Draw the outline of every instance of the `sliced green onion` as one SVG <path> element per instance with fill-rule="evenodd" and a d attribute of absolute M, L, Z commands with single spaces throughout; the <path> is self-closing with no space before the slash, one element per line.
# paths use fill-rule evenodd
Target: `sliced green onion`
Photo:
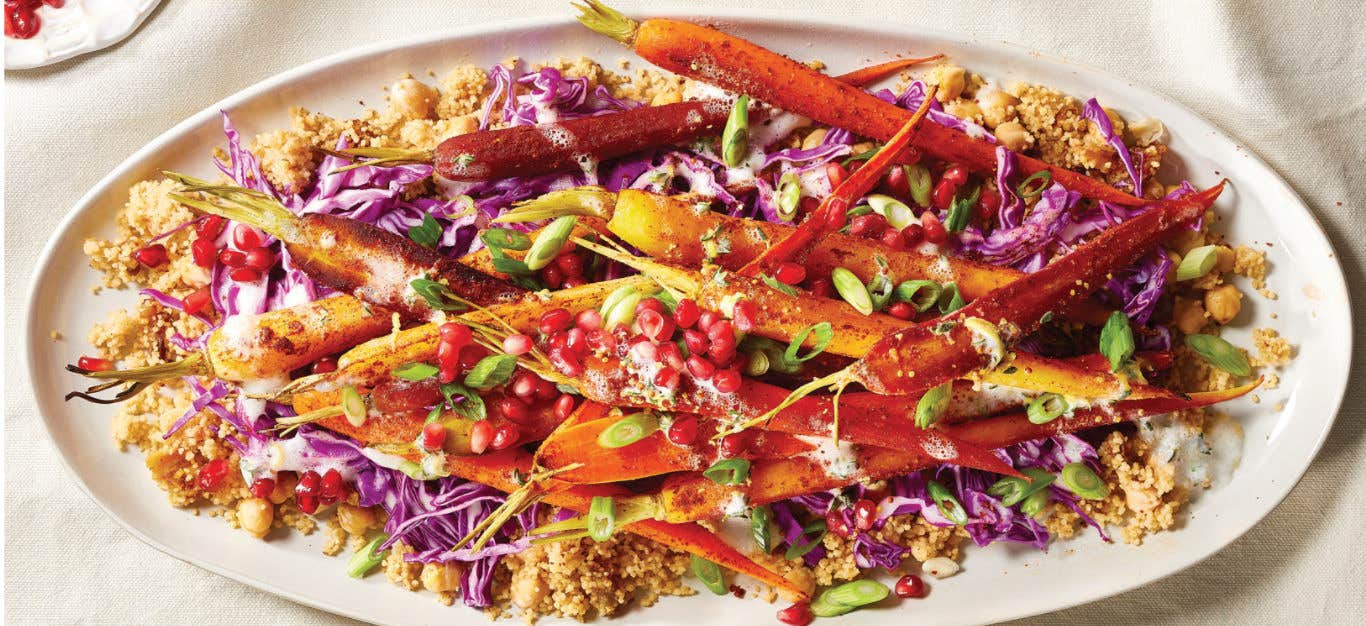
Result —
<path fill-rule="evenodd" d="M 351 385 L 346 385 L 341 390 L 341 408 L 347 420 L 352 426 L 361 427 L 364 423 L 366 419 L 368 411 L 364 399 L 356 388 Z"/>
<path fill-rule="evenodd" d="M 599 313 L 605 318 L 610 310 L 618 303 L 632 293 L 638 293 L 634 285 L 627 285 L 619 287 L 609 294 L 603 301 L 599 309 Z"/>
<path fill-rule="evenodd" d="M 691 555 L 691 568 L 694 575 L 710 590 L 717 595 L 725 595 L 730 591 L 725 584 L 720 566 L 713 562 L 695 555 Z"/>
<path fill-rule="evenodd" d="M 912 304 L 918 312 L 925 312 L 938 303 L 941 291 L 941 284 L 928 280 L 907 280 L 898 285 L 895 291 L 895 297 L 898 301 Z"/>
<path fill-rule="evenodd" d="M 947 381 L 926 391 L 917 402 L 915 422 L 916 427 L 923 429 L 928 428 L 936 422 L 948 408 L 952 394 L 952 381 Z"/>
<path fill-rule="evenodd" d="M 884 274 L 876 274 L 865 286 L 868 291 L 874 310 L 880 311 L 885 309 L 887 305 L 892 299 L 895 289 L 895 284 Z"/>
<path fill-rule="evenodd" d="M 598 445 L 605 448 L 620 448 L 636 442 L 650 435 L 659 429 L 659 417 L 652 412 L 647 411 L 633 414 L 622 418 L 609 426 L 601 432 L 597 440 Z"/>
<path fill-rule="evenodd" d="M 1185 281 L 1199 278 L 1209 273 L 1217 263 L 1217 247 L 1213 245 L 1205 245 L 1190 250 L 1182 259 L 1176 270 L 1176 281 Z"/>
<path fill-rule="evenodd" d="M 795 220 L 801 197 L 801 187 L 799 179 L 794 171 L 790 171 L 783 174 L 780 179 L 778 187 L 775 193 L 776 197 L 777 213 L 780 219 L 789 222 Z"/>
<path fill-rule="evenodd" d="M 1027 407 L 1027 416 L 1029 421 L 1034 424 L 1047 424 L 1070 410 L 1070 405 L 1062 395 L 1054 393 L 1044 393 L 1032 400 Z"/>
<path fill-rule="evenodd" d="M 928 207 L 931 201 L 932 179 L 930 172 L 925 166 L 919 164 L 904 166 L 913 201 L 920 207 Z"/>
<path fill-rule="evenodd" d="M 374 568 L 382 563 L 388 553 L 388 550 L 382 552 L 378 551 L 379 546 L 389 539 L 389 534 L 381 533 L 368 542 L 349 559 L 347 567 L 347 575 L 353 578 L 361 578 Z"/>
<path fill-rule="evenodd" d="M 1070 491 L 1082 498 L 1090 500 L 1097 500 L 1104 499 L 1109 493 L 1108 486 L 1083 462 L 1073 462 L 1063 467 L 1060 474 L 1061 483 Z"/>
<path fill-rule="evenodd" d="M 749 376 L 756 377 L 764 375 L 769 371 L 771 362 L 766 352 L 761 350 L 756 350 L 748 354 L 748 358 L 745 369 L 745 374 Z"/>
<path fill-rule="evenodd" d="M 630 326 L 635 318 L 635 310 L 637 306 L 644 297 L 644 294 L 632 289 L 624 297 L 616 301 L 611 308 L 603 314 L 603 329 L 613 329 L 619 326 Z"/>
<path fill-rule="evenodd" d="M 412 362 L 400 366 L 392 370 L 392 375 L 397 378 L 410 381 L 422 381 L 437 375 L 439 369 L 435 366 L 427 363 L 417 362 Z"/>
<path fill-rule="evenodd" d="M 772 537 L 772 514 L 766 506 L 759 506 L 751 509 L 750 516 L 751 528 L 757 546 L 765 553 L 770 553 L 774 544 Z"/>
<path fill-rule="evenodd" d="M 982 186 L 978 186 L 965 198 L 961 198 L 955 195 L 943 224 L 947 232 L 963 232 L 975 211 Z"/>
<path fill-rule="evenodd" d="M 1251 366 L 1245 354 L 1225 340 L 1217 336 L 1205 334 L 1187 335 L 1184 343 L 1210 364 L 1217 368 L 1237 376 L 1247 376 L 1251 374 Z"/>
<path fill-rule="evenodd" d="M 1135 344 L 1129 320 L 1122 311 L 1114 311 L 1109 317 L 1101 332 L 1099 341 L 1100 351 L 1109 361 L 1112 371 L 1118 371 L 1133 355 L 1135 348 Z"/>
<path fill-rule="evenodd" d="M 881 583 L 873 580 L 863 579 L 849 582 L 826 590 L 811 604 L 812 613 L 819 617 L 832 617 L 845 614 L 862 607 L 880 602 L 890 594 L 890 589 Z"/>
<path fill-rule="evenodd" d="M 545 267 L 558 256 L 565 243 L 571 235 L 578 216 L 568 215 L 559 217 L 554 220 L 542 230 L 528 250 L 524 262 L 529 270 L 536 271 Z"/>
<path fill-rule="evenodd" d="M 833 339 L 833 328 L 829 322 L 819 322 L 803 329 L 796 334 L 785 350 L 783 356 L 788 362 L 800 363 L 808 361 L 823 352 Z M 815 335 L 815 343 L 810 351 L 803 355 L 798 353 L 807 339 L 811 334 Z"/>
<path fill-rule="evenodd" d="M 849 270 L 842 267 L 835 267 L 831 275 L 832 283 L 841 297 L 856 310 L 863 315 L 870 315 L 873 311 L 873 303 L 866 286 Z"/>
<path fill-rule="evenodd" d="M 855 217 L 871 214 L 873 211 L 871 207 L 865 204 L 862 204 L 850 209 L 846 213 L 846 218 L 851 220 Z"/>
<path fill-rule="evenodd" d="M 479 237 L 488 247 L 505 250 L 526 250 L 532 246 L 532 240 L 523 232 L 504 228 L 489 228 L 480 233 Z"/>
<path fill-rule="evenodd" d="M 1031 517 L 1037 517 L 1049 502 L 1051 498 L 1049 491 L 1045 488 L 1035 492 L 1024 499 L 1020 506 L 1020 511 Z"/>
<path fill-rule="evenodd" d="M 938 301 L 938 305 L 941 313 L 946 314 L 951 313 L 962 308 L 966 304 L 955 282 L 950 282 L 943 285 Z"/>
<path fill-rule="evenodd" d="M 596 542 L 603 542 L 608 540 L 614 532 L 616 525 L 616 515 L 614 502 L 611 497 L 599 496 L 594 496 L 591 501 L 589 511 L 586 518 L 586 524 L 588 535 Z"/>
<path fill-rule="evenodd" d="M 744 483 L 749 477 L 750 461 L 742 458 L 721 459 L 702 472 L 705 477 L 717 484 L 724 485 L 735 485 Z"/>
<path fill-rule="evenodd" d="M 1034 468 L 1025 468 L 1020 471 L 1033 480 L 1031 481 L 1020 477 L 1008 476 L 1002 478 L 988 488 L 987 493 L 1000 499 L 1001 503 L 1006 506 L 1012 506 L 1021 502 L 1036 492 L 1043 489 L 1053 482 L 1056 478 L 1053 474 Z"/>
<path fill-rule="evenodd" d="M 1042 170 L 1027 177 L 1016 186 L 1016 191 L 1018 195 L 1027 200 L 1039 195 L 1051 184 L 1051 173 L 1046 170 Z"/>
<path fill-rule="evenodd" d="M 927 490 L 942 515 L 954 523 L 961 526 L 967 523 L 967 514 L 958 499 L 943 485 L 935 481 L 928 481 Z"/>
<path fill-rule="evenodd" d="M 910 207 L 893 197 L 881 194 L 871 194 L 865 198 L 873 212 L 883 216 L 894 229 L 901 230 L 913 223 L 917 223 Z"/>
<path fill-rule="evenodd" d="M 748 145 L 749 131 L 748 114 L 749 96 L 741 95 L 735 102 L 722 135 L 722 155 L 724 163 L 729 167 L 737 167 L 744 162 L 748 154 Z"/>
<path fill-rule="evenodd" d="M 516 369 L 517 357 L 509 354 L 499 354 L 485 357 L 473 366 L 464 379 L 464 384 L 469 387 L 481 390 L 487 390 L 506 383 Z"/>

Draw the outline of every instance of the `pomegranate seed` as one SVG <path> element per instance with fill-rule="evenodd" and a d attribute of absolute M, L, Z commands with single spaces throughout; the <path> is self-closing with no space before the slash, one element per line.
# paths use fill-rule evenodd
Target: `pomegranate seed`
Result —
<path fill-rule="evenodd" d="M 673 443 L 679 445 L 689 445 L 694 442 L 698 434 L 699 427 L 697 418 L 690 416 L 684 416 L 676 418 L 666 433 L 669 440 Z"/>
<path fill-rule="evenodd" d="M 586 336 L 589 347 L 594 351 L 605 352 L 610 352 L 615 350 L 616 340 L 612 334 L 602 329 L 594 329 L 587 332 Z"/>
<path fill-rule="evenodd" d="M 525 354 L 533 348 L 534 342 L 530 336 L 523 334 L 513 334 L 505 338 L 502 343 L 502 347 L 505 353 L 517 356 Z"/>
<path fill-rule="evenodd" d="M 865 498 L 856 501 L 853 508 L 856 528 L 861 531 L 866 531 L 872 528 L 877 518 L 877 505 L 870 499 Z"/>
<path fill-rule="evenodd" d="M 807 273 L 806 268 L 798 264 L 790 262 L 783 262 L 778 265 L 774 273 L 774 277 L 779 281 L 785 284 L 792 285 L 797 285 L 805 280 Z"/>
<path fill-rule="evenodd" d="M 167 251 L 164 245 L 160 244 L 152 244 L 134 252 L 132 256 L 139 263 L 147 267 L 152 268 L 158 267 L 164 264 L 168 261 Z"/>
<path fill-rule="evenodd" d="M 827 298 L 832 297 L 834 293 L 833 285 L 829 279 L 823 277 L 819 277 L 811 280 L 810 284 L 808 288 L 814 295 Z"/>
<path fill-rule="evenodd" d="M 825 173 L 832 189 L 837 187 L 848 177 L 848 171 L 843 167 L 837 163 L 832 162 L 825 165 Z"/>
<path fill-rule="evenodd" d="M 913 247 L 917 245 L 924 239 L 925 233 L 924 227 L 919 224 L 913 223 L 904 228 L 901 232 L 904 239 L 908 247 Z"/>
<path fill-rule="evenodd" d="M 254 481 L 250 488 L 252 495 L 258 498 L 267 499 L 275 489 L 276 481 L 271 478 L 261 478 Z"/>
<path fill-rule="evenodd" d="M 849 222 L 847 211 L 847 206 L 842 202 L 837 205 L 832 205 L 825 217 L 825 227 L 831 231 L 837 231 L 845 227 Z"/>
<path fill-rule="evenodd" d="M 211 289 L 207 286 L 199 289 L 186 296 L 182 302 L 186 313 L 195 314 L 202 312 L 210 303 Z"/>
<path fill-rule="evenodd" d="M 726 367 L 732 364 L 737 356 L 737 352 L 735 346 L 728 346 L 720 344 L 713 344 L 708 350 L 707 355 L 714 364 L 719 367 Z"/>
<path fill-rule="evenodd" d="M 948 181 L 955 186 L 959 186 L 967 182 L 968 177 L 968 173 L 966 169 L 959 165 L 951 165 L 945 169 L 941 177 L 941 181 Z"/>
<path fill-rule="evenodd" d="M 561 332 L 556 332 L 548 337 L 546 343 L 548 348 L 552 349 L 559 348 L 567 348 L 568 344 L 568 335 L 566 331 L 559 331 Z"/>
<path fill-rule="evenodd" d="M 546 401 L 552 400 L 558 397 L 560 393 L 553 382 L 536 377 L 536 387 L 535 396 L 537 400 Z"/>
<path fill-rule="evenodd" d="M 539 321 L 539 330 L 544 335 L 551 335 L 552 333 L 570 328 L 574 321 L 574 317 L 567 309 L 561 308 L 556 308 L 542 315 Z"/>
<path fill-rule="evenodd" d="M 814 621 L 814 615 L 808 603 L 798 603 L 790 606 L 777 612 L 777 617 L 778 621 L 789 626 L 807 626 Z"/>
<path fill-rule="evenodd" d="M 261 278 L 261 274 L 257 270 L 245 267 L 232 270 L 229 275 L 232 280 L 239 282 L 255 282 Z"/>
<path fill-rule="evenodd" d="M 699 331 L 707 332 L 714 323 L 722 318 L 720 316 L 716 311 L 706 310 L 700 313 L 696 326 Z"/>
<path fill-rule="evenodd" d="M 699 355 L 695 354 L 686 359 L 686 369 L 690 375 L 699 380 L 710 380 L 715 373 L 716 368 L 712 363 Z"/>
<path fill-rule="evenodd" d="M 261 238 L 259 234 L 253 227 L 243 224 L 238 224 L 233 231 L 233 245 L 240 250 L 249 250 L 261 246 Z"/>
<path fill-rule="evenodd" d="M 512 391 L 517 397 L 527 401 L 534 400 L 537 389 L 537 377 L 529 372 L 524 370 L 515 377 L 512 386 Z"/>
<path fill-rule="evenodd" d="M 675 369 L 680 370 L 684 368 L 684 361 L 680 348 L 674 343 L 670 342 L 666 342 L 659 345 L 658 350 L 658 357 L 660 361 L 666 365 Z"/>
<path fill-rule="evenodd" d="M 1000 206 L 1000 196 L 984 187 L 980 193 L 976 207 L 976 213 L 981 220 L 985 222 L 995 217 Z"/>
<path fill-rule="evenodd" d="M 582 328 L 574 327 L 563 333 L 565 336 L 565 346 L 573 352 L 581 356 L 587 353 L 589 349 L 586 337 L 586 333 Z"/>
<path fill-rule="evenodd" d="M 525 403 L 514 397 L 503 397 L 498 402 L 497 407 L 500 414 L 509 421 L 519 423 L 526 423 L 529 418 L 529 411 Z"/>
<path fill-rule="evenodd" d="M 657 342 L 664 342 L 673 336 L 673 320 L 652 309 L 642 309 L 637 308 L 638 312 L 635 320 L 641 327 L 641 333 Z"/>
<path fill-rule="evenodd" d="M 680 383 L 680 376 L 679 371 L 671 367 L 665 366 L 659 369 L 654 378 L 653 382 L 656 387 L 672 392 L 677 389 Z"/>
<path fill-rule="evenodd" d="M 312 515 L 317 510 L 319 503 L 319 496 L 318 492 L 321 482 L 321 477 L 315 470 L 306 470 L 299 478 L 296 488 L 296 502 L 302 512 Z"/>
<path fill-rule="evenodd" d="M 891 250 L 902 250 L 906 249 L 905 241 L 900 231 L 893 229 L 888 229 L 882 235 L 880 239 L 884 246 Z"/>
<path fill-rule="evenodd" d="M 333 468 L 328 470 L 322 477 L 319 492 L 319 502 L 324 505 L 329 505 L 334 504 L 342 499 L 345 495 L 345 486 L 340 472 L 337 469 Z"/>
<path fill-rule="evenodd" d="M 556 418 L 562 421 L 571 415 L 576 405 L 574 396 L 570 394 L 561 394 L 555 403 L 553 408 Z"/>
<path fill-rule="evenodd" d="M 315 362 L 311 368 L 311 372 L 315 374 L 329 373 L 338 370 L 338 364 L 336 359 L 332 357 L 323 357 Z"/>
<path fill-rule="evenodd" d="M 742 300 L 735 304 L 732 315 L 734 327 L 741 333 L 747 333 L 752 330 L 755 326 L 758 313 L 756 305 L 752 302 L 747 300 Z"/>
<path fill-rule="evenodd" d="M 440 383 L 444 384 L 454 382 L 458 378 L 459 372 L 457 366 L 445 365 L 439 365 L 438 379 Z"/>
<path fill-rule="evenodd" d="M 553 262 L 560 270 L 566 278 L 573 277 L 581 277 L 583 272 L 584 266 L 582 258 L 575 254 L 560 254 Z"/>
<path fill-rule="evenodd" d="M 583 330 L 588 331 L 598 329 L 602 327 L 603 319 L 600 312 L 595 309 L 586 309 L 578 314 L 575 319 L 575 326 Z"/>
<path fill-rule="evenodd" d="M 673 314 L 674 322 L 681 328 L 690 328 L 697 323 L 701 312 L 699 307 L 695 301 L 691 299 L 685 298 L 678 302 Z"/>
<path fill-rule="evenodd" d="M 516 424 L 509 423 L 502 425 L 496 429 L 490 443 L 490 447 L 495 450 L 502 450 L 516 444 L 520 438 L 520 431 Z"/>
<path fill-rule="evenodd" d="M 229 469 L 226 459 L 212 459 L 198 470 L 197 481 L 198 485 L 202 490 L 209 491 L 215 490 L 221 486 L 227 476 Z"/>
<path fill-rule="evenodd" d="M 238 251 L 225 249 L 218 254 L 218 260 L 230 268 L 238 268 L 244 266 L 246 262 L 246 255 Z"/>
<path fill-rule="evenodd" d="M 826 513 L 825 518 L 828 531 L 840 536 L 847 538 L 851 536 L 850 529 L 842 510 L 831 510 Z"/>
<path fill-rule="evenodd" d="M 728 347 L 733 349 L 736 341 L 736 328 L 732 321 L 723 319 L 716 322 L 705 332 L 713 347 L 720 346 Z"/>
<path fill-rule="evenodd" d="M 895 165 L 889 169 L 885 178 L 885 189 L 893 196 L 902 200 L 909 200 L 911 196 L 911 191 L 909 181 L 905 167 L 899 165 Z"/>
<path fill-rule="evenodd" d="M 911 320 L 915 315 L 916 311 L 914 307 L 908 303 L 904 302 L 894 302 L 888 306 L 886 312 L 890 315 L 898 319 L 905 320 Z"/>
<path fill-rule="evenodd" d="M 643 364 L 655 363 L 659 361 L 659 349 L 657 345 L 647 340 L 643 340 L 634 344 L 629 351 L 631 358 L 637 362 Z"/>
<path fill-rule="evenodd" d="M 922 214 L 921 219 L 921 225 L 924 230 L 924 236 L 925 240 L 936 245 L 944 243 L 947 239 L 947 232 L 943 225 L 937 217 L 931 213 L 927 212 Z"/>
<path fill-rule="evenodd" d="M 451 344 L 461 349 L 472 341 L 472 332 L 467 326 L 454 322 L 445 322 L 439 328 L 439 332 L 442 342 Z"/>
<path fill-rule="evenodd" d="M 820 201 L 813 197 L 809 196 L 803 196 L 798 203 L 798 217 L 804 217 L 811 214 L 819 208 Z"/>
<path fill-rule="evenodd" d="M 437 359 L 439 365 L 446 366 L 453 366 L 458 365 L 461 360 L 461 347 L 453 343 L 442 341 L 438 343 Z"/>
<path fill-rule="evenodd" d="M 541 278 L 546 284 L 548 288 L 553 289 L 561 288 L 564 284 L 565 279 L 563 273 L 557 266 L 552 264 L 547 266 L 541 270 Z"/>
<path fill-rule="evenodd" d="M 942 210 L 948 210 L 951 205 L 958 188 L 958 186 L 947 180 L 941 180 L 934 188 L 932 192 L 932 202 L 935 208 Z"/>
<path fill-rule="evenodd" d="M 113 363 L 109 360 L 96 357 L 80 356 L 77 361 L 77 367 L 89 371 L 106 371 L 114 369 Z"/>
<path fill-rule="evenodd" d="M 7 4 L 5 22 L 5 36 L 20 39 L 30 39 L 38 33 L 41 27 L 41 20 L 31 8 L 19 7 L 10 8 Z"/>
<path fill-rule="evenodd" d="M 690 329 L 684 332 L 684 343 L 690 353 L 696 355 L 705 353 L 710 346 L 710 341 L 704 332 L 696 330 Z"/>
<path fill-rule="evenodd" d="M 459 349 L 458 366 L 461 371 L 467 371 L 484 358 L 489 355 L 489 351 L 483 347 L 478 345 L 467 345 Z"/>
<path fill-rule="evenodd" d="M 921 598 L 925 597 L 927 589 L 925 584 L 921 578 L 913 574 L 907 574 L 899 579 L 896 584 L 894 590 L 895 594 L 901 598 Z"/>
<path fill-rule="evenodd" d="M 551 349 L 549 356 L 552 365 L 565 376 L 576 377 L 582 373 L 584 368 L 583 364 L 579 356 L 568 350 L 563 348 Z"/>
<path fill-rule="evenodd" d="M 742 378 L 739 372 L 733 369 L 725 369 L 716 372 L 713 378 L 713 383 L 717 390 L 722 393 L 732 393 L 738 391 L 741 386 Z"/>
<path fill-rule="evenodd" d="M 854 218 L 850 223 L 850 235 L 860 237 L 872 239 L 880 237 L 884 231 L 888 228 L 888 224 L 886 220 L 883 216 L 876 214 L 866 214 Z"/>
<path fill-rule="evenodd" d="M 196 265 L 208 269 L 213 267 L 218 258 L 219 250 L 211 239 L 199 238 L 194 241 L 191 247 L 192 256 Z"/>
<path fill-rule="evenodd" d="M 259 246 L 246 251 L 245 265 L 250 268 L 255 269 L 263 273 L 267 271 L 275 264 L 276 258 L 275 254 L 267 248 L 263 246 Z"/>
<path fill-rule="evenodd" d="M 470 449 L 473 454 L 482 454 L 487 450 L 494 436 L 494 429 L 491 423 L 487 420 L 481 420 L 474 423 L 470 432 Z"/>
<path fill-rule="evenodd" d="M 739 456 L 749 449 L 753 441 L 753 436 L 752 431 L 747 430 L 744 430 L 722 437 L 719 446 L 721 454 L 726 457 L 735 457 Z"/>
<path fill-rule="evenodd" d="M 652 311 L 661 315 L 665 314 L 666 308 L 661 300 L 655 298 L 644 298 L 635 306 L 635 312 L 638 318 L 643 311 Z"/>
<path fill-rule="evenodd" d="M 226 219 L 220 216 L 214 215 L 207 215 L 199 224 L 196 228 L 196 233 L 199 238 L 208 240 L 212 243 L 222 232 L 226 224 Z"/>
<path fill-rule="evenodd" d="M 424 449 L 433 451 L 441 449 L 447 436 L 447 430 L 440 422 L 432 422 L 424 425 L 422 433 L 422 445 Z"/>

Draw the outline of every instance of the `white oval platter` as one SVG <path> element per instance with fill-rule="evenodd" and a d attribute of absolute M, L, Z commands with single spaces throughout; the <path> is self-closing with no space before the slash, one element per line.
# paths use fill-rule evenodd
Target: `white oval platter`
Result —
<path fill-rule="evenodd" d="M 1264 162 L 1182 106 L 1114 76 L 1018 47 L 917 30 L 735 12 L 699 17 L 797 58 L 824 60 L 835 72 L 895 56 L 937 52 L 996 81 L 1030 80 L 1082 97 L 1094 96 L 1131 119 L 1155 117 L 1165 122 L 1181 173 L 1201 187 L 1229 177 L 1232 185 L 1216 205 L 1232 240 L 1266 249 L 1272 268 L 1269 287 L 1282 295 L 1277 301 L 1250 296 L 1233 338 L 1249 346 L 1248 328 L 1275 326 L 1296 346 L 1296 360 L 1280 372 L 1280 388 L 1229 406 L 1246 431 L 1243 459 L 1231 481 L 1199 496 L 1179 529 L 1150 536 L 1142 547 L 1103 544 L 1091 533 L 1084 539 L 1058 543 L 1046 554 L 1002 545 L 968 550 L 961 575 L 933 583 L 933 594 L 913 607 L 919 624 L 985 623 L 1036 614 L 1114 595 L 1186 568 L 1228 545 L 1268 514 L 1299 481 L 1326 437 L 1346 388 L 1352 338 L 1348 296 L 1341 267 L 1311 211 Z M 53 237 L 39 262 L 27 313 L 27 362 L 47 429 L 76 480 L 109 514 L 140 538 L 164 552 L 239 581 L 320 609 L 378 623 L 433 623 L 484 618 L 401 590 L 377 576 L 358 582 L 344 576 L 344 561 L 320 555 L 323 538 L 292 535 L 263 542 L 227 528 L 220 520 L 170 508 L 135 452 L 121 453 L 111 443 L 110 408 L 62 401 L 62 395 L 81 382 L 61 369 L 86 350 L 86 331 L 110 311 L 134 302 L 132 293 L 90 294 L 97 279 L 80 252 L 85 237 L 112 235 L 116 210 L 126 201 L 128 185 L 167 169 L 210 175 L 209 151 L 223 142 L 218 110 L 227 110 L 245 135 L 287 126 L 287 108 L 296 105 L 338 116 L 358 114 L 358 101 L 381 103 L 383 87 L 405 72 L 421 76 L 467 62 L 489 67 L 512 56 L 533 60 L 588 55 L 611 67 L 622 57 L 644 62 L 564 17 L 477 26 L 358 49 L 313 62 L 269 79 L 206 108 L 135 152 L 80 200 Z M 626 619 L 641 623 L 771 623 L 775 608 L 759 601 L 704 596 L 665 599 L 652 609 L 630 611 Z M 830 623 L 898 624 L 910 614 L 893 607 L 862 610 Z M 70 339 L 51 341 L 52 330 Z"/>

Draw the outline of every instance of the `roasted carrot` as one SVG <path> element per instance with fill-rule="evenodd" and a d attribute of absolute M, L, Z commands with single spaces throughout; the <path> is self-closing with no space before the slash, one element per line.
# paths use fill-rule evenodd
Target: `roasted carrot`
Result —
<path fill-rule="evenodd" d="M 150 383 L 187 375 L 211 377 L 240 384 L 256 393 L 267 393 L 287 384 L 290 372 L 387 332 L 393 327 L 388 313 L 369 309 L 351 296 L 337 296 L 260 314 L 235 316 L 208 337 L 203 349 L 180 361 L 141 368 L 121 370 L 91 371 L 68 365 L 68 370 L 99 380 L 109 381 L 84 392 L 72 392 L 67 398 L 77 397 L 96 402 L 107 402 L 89 394 L 126 382 L 133 384 L 111 401 L 129 398 Z"/>
<path fill-rule="evenodd" d="M 898 59 L 858 69 L 835 77 L 836 80 L 856 87 L 863 87 L 889 77 L 907 68 L 917 65 L 938 60 L 943 58 L 944 54 L 936 54 L 926 57 Z"/>
<path fill-rule="evenodd" d="M 905 124 L 912 113 L 751 42 L 702 26 L 671 19 L 648 19 L 639 23 L 595 0 L 586 0 L 577 19 L 589 28 L 627 45 L 643 58 L 669 71 L 725 89 L 869 138 L 887 142 Z M 995 168 L 995 145 L 954 129 L 934 124 L 919 125 L 911 143 L 923 153 L 979 171 L 989 171 Z M 1141 206 L 1146 202 L 1085 175 L 1020 155 L 1018 164 L 1025 175 L 1047 170 L 1055 181 L 1083 196 L 1127 206 Z"/>

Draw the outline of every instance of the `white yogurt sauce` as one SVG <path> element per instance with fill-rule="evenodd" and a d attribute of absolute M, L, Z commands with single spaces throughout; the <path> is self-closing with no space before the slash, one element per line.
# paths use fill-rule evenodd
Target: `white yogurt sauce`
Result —
<path fill-rule="evenodd" d="M 1151 446 L 1153 459 L 1174 464 L 1177 485 L 1187 488 L 1194 486 L 1206 488 L 1227 482 L 1240 463 L 1243 443 L 1243 429 L 1235 420 L 1221 416 L 1208 417 L 1203 431 L 1174 418 L 1169 413 L 1137 421 L 1140 438 Z"/>

